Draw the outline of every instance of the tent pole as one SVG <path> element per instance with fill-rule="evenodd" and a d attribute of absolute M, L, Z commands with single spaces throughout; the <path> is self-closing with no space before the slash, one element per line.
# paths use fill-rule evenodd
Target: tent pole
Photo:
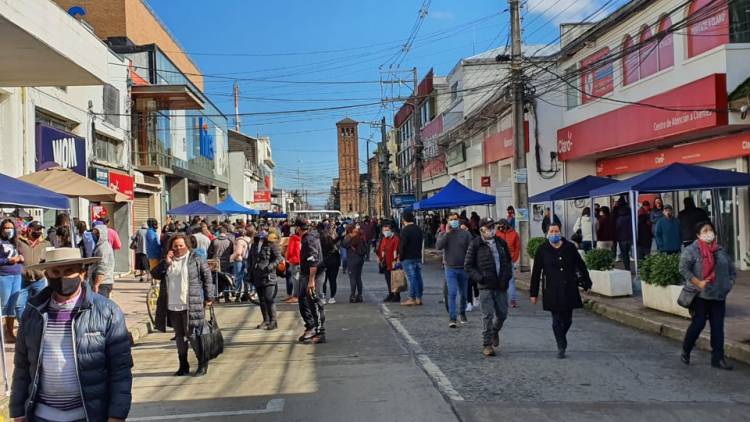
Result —
<path fill-rule="evenodd" d="M 633 292 L 640 292 L 640 286 L 637 282 L 639 281 L 639 265 L 637 253 L 637 205 L 638 191 L 632 191 L 631 189 L 630 194 L 631 222 L 632 233 L 633 237 L 632 248 L 635 266 L 635 274 L 633 280 Z"/>
<path fill-rule="evenodd" d="M 592 250 L 594 246 L 594 242 L 596 238 L 596 225 L 597 217 L 599 217 L 594 214 L 595 203 L 594 205 L 595 200 L 592 196 L 590 199 L 590 214 L 592 230 L 592 237 L 591 244 Z"/>
<path fill-rule="evenodd" d="M 4 327 L 0 329 L 0 348 L 2 351 L 0 352 L 2 360 L 3 378 L 5 395 L 8 396 L 10 392 L 8 380 L 7 367 L 5 345 L 5 340 Z M 3 314 L 2 319 L 6 318 Z"/>
<path fill-rule="evenodd" d="M 554 223 L 555 219 L 555 200 L 551 201 L 551 210 L 550 221 L 550 225 Z M 548 233 L 544 233 L 544 237 L 546 237 Z M 562 226 L 560 229 L 562 236 Z"/>

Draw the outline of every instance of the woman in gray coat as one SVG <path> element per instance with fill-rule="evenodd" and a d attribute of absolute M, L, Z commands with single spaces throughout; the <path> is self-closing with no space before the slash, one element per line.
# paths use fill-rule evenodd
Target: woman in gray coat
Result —
<path fill-rule="evenodd" d="M 726 298 L 733 286 L 736 278 L 736 271 L 732 260 L 724 250 L 717 244 L 714 226 L 711 222 L 705 221 L 698 224 L 696 228 L 697 239 L 682 251 L 679 268 L 681 274 L 685 280 L 686 288 L 692 290 L 697 293 L 690 309 L 692 320 L 684 339 L 681 361 L 688 366 L 690 362 L 690 354 L 707 321 L 711 324 L 712 367 L 727 370 L 734 368 L 726 362 L 724 355 L 724 325 L 726 306 Z"/>
<path fill-rule="evenodd" d="M 204 307 L 212 304 L 213 298 L 213 286 L 211 274 L 206 261 L 189 250 L 188 242 L 184 234 L 175 234 L 169 239 L 167 255 L 152 272 L 153 277 L 160 280 L 160 292 L 157 304 L 155 328 L 160 331 L 166 331 L 166 326 L 174 327 L 179 361 L 179 370 L 173 375 L 178 376 L 188 375 L 189 371 L 189 365 L 187 356 L 188 344 L 186 337 L 192 336 L 196 329 L 202 326 L 205 318 Z M 201 376 L 207 373 L 208 361 L 199 361 L 199 366 L 194 375 Z"/>

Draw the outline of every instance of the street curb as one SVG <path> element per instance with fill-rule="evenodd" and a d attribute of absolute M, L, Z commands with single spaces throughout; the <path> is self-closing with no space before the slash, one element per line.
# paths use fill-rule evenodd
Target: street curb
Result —
<path fill-rule="evenodd" d="M 141 342 L 149 334 L 154 331 L 152 325 L 150 318 L 146 318 L 133 326 L 128 328 L 128 332 L 131 342 L 131 346 L 135 346 Z"/>
<path fill-rule="evenodd" d="M 597 301 L 595 297 L 586 297 L 584 301 L 584 309 L 590 312 L 630 327 L 646 332 L 682 342 L 686 329 L 672 324 L 659 322 L 641 314 Z M 725 356 L 750 365 L 750 346 L 739 342 L 729 340 L 725 342 Z M 695 347 L 702 350 L 711 352 L 709 335 L 702 333 Z M 516 287 L 528 291 L 531 283 L 516 278 Z"/>

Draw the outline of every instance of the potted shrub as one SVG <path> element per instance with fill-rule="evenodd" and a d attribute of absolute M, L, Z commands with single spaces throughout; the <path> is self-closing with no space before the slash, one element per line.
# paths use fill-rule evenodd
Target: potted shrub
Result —
<path fill-rule="evenodd" d="M 614 269 L 614 257 L 612 251 L 608 249 L 594 249 L 585 254 L 585 260 L 592 282 L 592 291 L 598 294 L 609 297 L 628 296 L 633 295 L 633 290 L 630 271 Z"/>
<path fill-rule="evenodd" d="M 544 244 L 548 240 L 543 237 L 534 237 L 529 239 L 526 247 L 526 251 L 529 257 L 531 270 L 533 271 L 534 262 L 534 258 L 540 246 Z"/>
<path fill-rule="evenodd" d="M 690 316 L 688 310 L 679 306 L 676 301 L 682 289 L 684 281 L 679 271 L 679 255 L 656 254 L 646 257 L 641 266 L 641 283 L 643 300 L 644 306 L 664 312 L 689 318 Z"/>

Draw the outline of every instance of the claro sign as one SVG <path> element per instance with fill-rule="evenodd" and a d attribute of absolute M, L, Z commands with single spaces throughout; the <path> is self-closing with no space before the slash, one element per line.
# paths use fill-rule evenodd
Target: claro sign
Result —
<path fill-rule="evenodd" d="M 70 169 L 83 176 L 87 176 L 86 165 L 86 139 L 70 133 L 53 127 L 38 123 L 36 126 L 36 171 L 54 167 L 60 167 Z"/>
<path fill-rule="evenodd" d="M 642 100 L 640 104 L 629 105 L 558 130 L 557 135 L 557 144 L 560 160 L 571 160 L 605 152 L 621 150 L 633 146 L 645 146 L 651 143 L 695 131 L 726 125 L 729 121 L 726 112 L 714 112 L 727 107 L 726 78 L 725 74 L 715 74 L 655 96 Z"/>

